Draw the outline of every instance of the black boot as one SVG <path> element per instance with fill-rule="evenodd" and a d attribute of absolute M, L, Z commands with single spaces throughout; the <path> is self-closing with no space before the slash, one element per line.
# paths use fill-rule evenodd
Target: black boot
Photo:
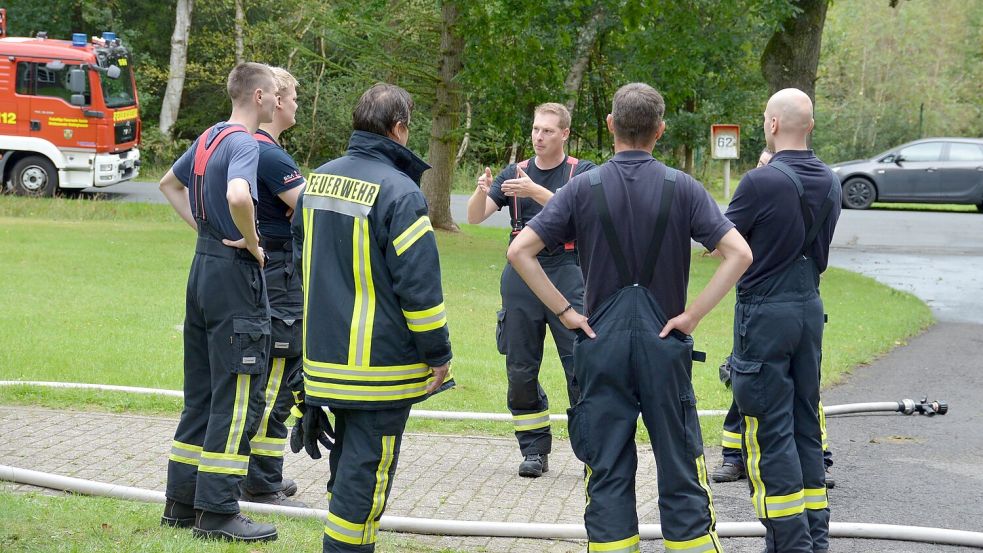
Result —
<path fill-rule="evenodd" d="M 241 494 L 241 501 L 277 505 L 302 508 L 308 508 L 308 505 L 300 501 L 289 499 L 284 492 L 278 491 L 256 494 L 243 490 Z"/>
<path fill-rule="evenodd" d="M 192 505 L 181 503 L 170 499 L 166 499 L 164 512 L 161 518 L 161 525 L 181 528 L 185 528 L 193 526 L 195 519 L 195 512 Z"/>
<path fill-rule="evenodd" d="M 528 477 L 535 478 L 540 476 L 548 471 L 548 454 L 532 454 L 525 456 L 524 461 L 520 463 L 518 474 L 523 477 Z"/>
<path fill-rule="evenodd" d="M 293 496 L 298 492 L 298 487 L 295 481 L 287 478 L 283 478 L 281 482 L 283 494 L 289 497 Z"/>
<path fill-rule="evenodd" d="M 725 462 L 722 465 L 714 470 L 711 475 L 711 479 L 715 482 L 719 483 L 724 482 L 731 482 L 740 480 L 746 478 L 746 471 L 743 465 Z"/>
<path fill-rule="evenodd" d="M 236 541 L 272 541 L 277 539 L 277 529 L 271 524 L 257 523 L 240 513 L 228 514 L 197 511 L 193 534 L 197 537 L 211 539 L 220 539 Z"/>

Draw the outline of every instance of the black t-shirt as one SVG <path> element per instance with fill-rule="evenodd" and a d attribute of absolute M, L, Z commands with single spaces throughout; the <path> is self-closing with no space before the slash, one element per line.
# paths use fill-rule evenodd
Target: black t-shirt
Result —
<path fill-rule="evenodd" d="M 788 268 L 799 256 L 804 244 L 806 231 L 798 194 L 794 183 L 783 173 L 774 167 L 764 166 L 750 171 L 744 175 L 726 212 L 727 217 L 748 241 L 753 255 L 753 263 L 738 282 L 738 291 L 751 288 Z M 841 208 L 841 189 L 831 171 L 809 150 L 784 150 L 775 154 L 771 161 L 780 160 L 789 166 L 799 177 L 803 186 L 807 203 L 814 221 L 832 185 L 834 189 L 833 208 L 806 255 L 814 259 L 820 272 L 827 268 L 829 247 Z"/>
<path fill-rule="evenodd" d="M 679 171 L 666 232 L 652 282 L 646 284 L 670 319 L 678 315 L 685 309 L 691 254 L 691 237 L 711 250 L 733 226 L 723 215 L 704 187 L 689 175 Z M 577 176 L 561 189 L 535 218 L 528 223 L 548 247 L 555 247 L 573 239 L 577 240 L 582 270 L 585 280 L 587 314 L 591 313 L 620 288 L 619 278 L 612 254 L 601 228 L 588 176 Z M 642 272 L 639 266 L 646 258 L 660 205 L 666 166 L 644 151 L 623 151 L 598 168 L 617 235 L 632 274 L 636 276 Z"/>
<path fill-rule="evenodd" d="M 286 216 L 290 206 L 277 196 L 286 191 L 305 184 L 305 181 L 293 159 L 264 130 L 257 131 L 259 147 L 259 159 L 257 172 L 258 186 L 258 201 L 257 216 L 259 232 L 264 238 L 287 239 L 291 237 L 290 218 Z"/>
<path fill-rule="evenodd" d="M 542 210 L 543 206 L 531 198 L 520 198 L 505 196 L 501 189 L 503 181 L 516 178 L 517 172 L 517 164 L 510 164 L 495 178 L 488 195 L 500 210 L 508 204 L 511 219 L 514 227 L 516 220 L 516 201 L 518 201 L 518 220 L 520 229 Z M 575 176 L 583 173 L 595 167 L 592 162 L 585 160 L 579 160 L 575 167 L 570 162 L 569 156 L 565 156 L 563 162 L 556 167 L 545 171 L 538 168 L 535 162 L 535 157 L 528 160 L 528 164 L 523 170 L 533 182 L 555 193 L 571 179 L 571 173 Z M 553 248 L 548 247 L 541 253 L 545 255 L 555 255 L 564 252 L 564 245 Z"/>

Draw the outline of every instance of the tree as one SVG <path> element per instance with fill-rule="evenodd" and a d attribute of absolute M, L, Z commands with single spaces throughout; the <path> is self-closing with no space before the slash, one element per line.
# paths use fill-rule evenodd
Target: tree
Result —
<path fill-rule="evenodd" d="M 458 139 L 457 130 L 461 106 L 459 85 L 455 81 L 463 66 L 464 41 L 460 34 L 459 23 L 459 7 L 456 0 L 443 0 L 440 7 L 442 16 L 439 71 L 439 80 L 436 86 L 436 100 L 433 110 L 429 148 L 429 162 L 433 168 L 424 175 L 422 189 L 429 203 L 431 224 L 436 228 L 454 231 L 459 230 L 450 213 L 450 190 L 456 164 L 456 154 Z"/>
<path fill-rule="evenodd" d="M 785 88 L 799 88 L 815 102 L 815 87 L 823 32 L 829 0 L 794 0 L 793 5 L 797 8 L 796 13 L 785 19 L 771 37 L 761 57 L 761 72 L 767 83 L 771 94 Z"/>
<path fill-rule="evenodd" d="M 235 60 L 237 65 L 245 62 L 244 53 L 243 37 L 245 22 L 245 13 L 243 7 L 243 0 L 235 0 L 235 17 L 234 21 L 235 43 Z"/>
<path fill-rule="evenodd" d="M 169 139 L 172 135 L 173 126 L 177 119 L 185 80 L 188 49 L 188 39 L 194 0 L 177 0 L 175 24 L 171 40 L 170 69 L 167 85 L 163 99 L 159 123 L 160 132 Z"/>

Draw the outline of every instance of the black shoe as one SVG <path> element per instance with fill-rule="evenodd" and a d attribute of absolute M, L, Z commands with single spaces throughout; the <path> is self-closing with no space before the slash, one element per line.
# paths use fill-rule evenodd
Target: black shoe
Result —
<path fill-rule="evenodd" d="M 527 477 L 536 478 L 541 476 L 548 471 L 548 454 L 532 454 L 525 456 L 524 461 L 520 463 L 518 474 L 523 477 Z"/>
<path fill-rule="evenodd" d="M 745 467 L 742 465 L 726 462 L 712 472 L 711 477 L 713 481 L 718 483 L 738 481 L 747 477 Z"/>
<path fill-rule="evenodd" d="M 304 508 L 308 508 L 308 505 L 300 501 L 289 499 L 284 492 L 278 491 L 266 493 L 254 494 L 247 491 L 243 490 L 241 494 L 241 500 L 249 502 L 295 507 Z"/>
<path fill-rule="evenodd" d="M 831 489 L 835 488 L 835 480 L 831 474 L 831 466 L 825 466 L 825 481 L 827 489 Z"/>
<path fill-rule="evenodd" d="M 283 494 L 289 497 L 293 496 L 298 492 L 298 487 L 295 481 L 287 478 L 283 478 L 281 482 Z"/>
<path fill-rule="evenodd" d="M 165 508 L 161 520 L 161 525 L 181 528 L 185 528 L 193 526 L 195 519 L 195 512 L 192 505 L 181 503 L 167 498 L 165 504 Z"/>
<path fill-rule="evenodd" d="M 197 511 L 193 533 L 194 537 L 238 541 L 272 541 L 278 539 L 277 531 L 274 525 L 255 522 L 240 513 L 230 514 L 213 513 L 205 511 Z"/>

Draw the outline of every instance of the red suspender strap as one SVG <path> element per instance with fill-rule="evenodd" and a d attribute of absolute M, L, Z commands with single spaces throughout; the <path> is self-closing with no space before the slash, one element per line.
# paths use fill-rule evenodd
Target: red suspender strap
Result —
<path fill-rule="evenodd" d="M 235 132 L 246 132 L 244 127 L 240 125 L 230 125 L 219 132 L 209 144 L 208 138 L 215 126 L 211 127 L 202 134 L 198 139 L 194 157 L 191 193 L 195 196 L 197 209 L 194 216 L 203 220 L 207 219 L 205 210 L 204 191 L 204 177 L 208 161 L 219 145 L 226 137 Z"/>
<path fill-rule="evenodd" d="M 262 142 L 276 145 L 276 142 L 271 139 L 270 137 L 265 134 L 260 132 L 256 132 L 253 136 L 258 142 Z"/>
<path fill-rule="evenodd" d="M 568 181 L 573 178 L 575 172 L 579 161 L 578 159 L 571 156 L 567 156 L 567 162 L 570 166 L 570 172 L 568 177 Z M 564 244 L 564 251 L 570 252 L 575 250 L 575 242 L 571 241 Z"/>

